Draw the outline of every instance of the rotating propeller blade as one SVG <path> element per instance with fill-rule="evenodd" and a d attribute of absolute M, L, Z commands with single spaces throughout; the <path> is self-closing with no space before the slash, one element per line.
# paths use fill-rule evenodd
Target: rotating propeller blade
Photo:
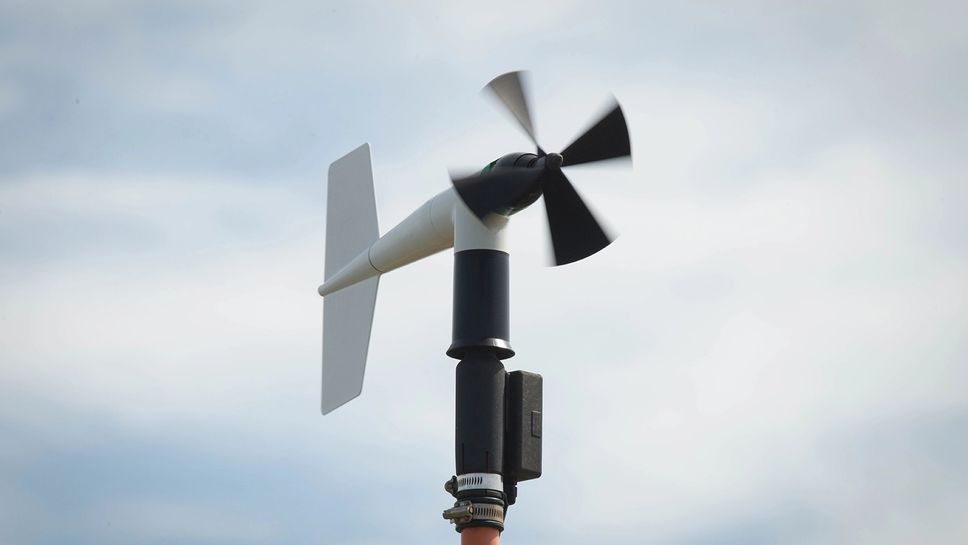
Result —
<path fill-rule="evenodd" d="M 495 78 L 485 86 L 504 104 L 508 111 L 512 114 L 534 144 L 538 146 L 528 103 L 525 80 L 527 73 L 520 71 L 506 73 Z"/>
<path fill-rule="evenodd" d="M 631 157 L 631 152 L 627 125 L 620 106 L 615 102 L 614 107 L 566 148 L 561 154 L 564 158 L 563 166 L 568 166 L 622 157 Z"/>
<path fill-rule="evenodd" d="M 510 170 L 452 178 L 452 182 L 460 198 L 481 221 L 485 221 L 488 215 L 494 213 L 502 213 L 529 193 L 534 191 L 535 181 L 545 172 L 541 169 L 514 169 Z"/>
<path fill-rule="evenodd" d="M 567 178 L 560 170 L 550 171 L 541 179 L 556 265 L 562 265 L 583 259 L 604 248 L 612 242 Z"/>

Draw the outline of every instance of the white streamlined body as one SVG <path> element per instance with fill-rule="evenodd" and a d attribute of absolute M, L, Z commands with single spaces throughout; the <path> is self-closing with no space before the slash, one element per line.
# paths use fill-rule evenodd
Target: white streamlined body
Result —
<path fill-rule="evenodd" d="M 368 278 L 385 273 L 452 247 L 457 251 L 468 249 L 496 249 L 507 252 L 502 228 L 508 219 L 497 215 L 487 227 L 472 214 L 458 197 L 454 189 L 450 188 L 430 199 L 396 226 L 360 253 L 341 269 L 326 280 L 318 289 L 320 295 L 325 296 Z"/>
<path fill-rule="evenodd" d="M 317 288 L 324 301 L 322 412 L 326 414 L 361 394 L 379 275 L 452 247 L 457 251 L 472 249 L 491 249 L 507 252 L 504 228 L 508 220 L 502 216 L 494 216 L 485 226 L 466 206 L 451 186 L 426 202 L 379 239 L 369 147 L 365 144 L 331 164 L 329 172 L 327 199 L 327 220 L 325 282 Z"/>

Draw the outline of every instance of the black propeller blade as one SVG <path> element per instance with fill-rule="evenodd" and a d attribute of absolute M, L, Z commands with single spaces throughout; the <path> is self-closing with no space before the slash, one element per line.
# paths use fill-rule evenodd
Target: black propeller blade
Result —
<path fill-rule="evenodd" d="M 495 78 L 486 86 L 504 105 L 515 118 L 532 141 L 538 147 L 536 139 L 527 98 L 525 79 L 525 73 L 520 71 L 506 73 Z"/>
<path fill-rule="evenodd" d="M 568 166 L 622 157 L 631 157 L 631 152 L 628 131 L 624 115 L 619 105 L 615 103 L 614 107 L 584 133 L 580 136 L 561 153 L 564 159 L 563 166 Z"/>
<path fill-rule="evenodd" d="M 556 265 L 562 265 L 583 259 L 603 249 L 612 242 L 564 174 L 560 170 L 547 171 L 542 178 L 542 186 L 554 253 Z"/>

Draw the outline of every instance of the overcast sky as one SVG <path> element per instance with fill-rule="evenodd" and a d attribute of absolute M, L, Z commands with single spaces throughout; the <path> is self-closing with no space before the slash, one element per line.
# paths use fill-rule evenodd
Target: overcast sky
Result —
<path fill-rule="evenodd" d="M 449 543 L 458 539 L 439 514 L 452 501 L 440 487 L 453 471 L 453 367 L 449 358 L 452 257 L 445 252 L 382 278 L 363 396 L 324 418 L 319 413 L 323 252 L 326 168 L 363 141 L 371 144 L 380 221 L 384 232 L 448 183 L 447 168 L 479 167 L 505 153 L 529 148 L 511 120 L 479 90 L 492 77 L 512 69 L 531 69 L 536 126 L 545 149 L 562 149 L 615 94 L 629 119 L 633 167 L 575 167 L 568 175 L 619 239 L 605 250 L 577 264 L 548 269 L 549 245 L 540 203 L 511 221 L 513 368 L 545 376 L 544 476 L 521 485 L 503 542 L 579 544 L 962 544 L 968 532 L 968 166 L 968 45 L 963 2 L 597 2 L 387 2 L 121 1 L 58 2 L 6 0 L 0 7 L 0 542 L 14 544 L 346 544 Z"/>

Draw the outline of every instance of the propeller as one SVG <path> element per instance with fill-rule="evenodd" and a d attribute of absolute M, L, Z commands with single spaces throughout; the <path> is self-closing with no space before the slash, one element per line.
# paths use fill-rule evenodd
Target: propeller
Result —
<path fill-rule="evenodd" d="M 507 215 L 530 204 L 543 194 L 552 243 L 555 265 L 562 265 L 583 259 L 608 246 L 611 240 L 561 169 L 562 167 L 632 156 L 626 122 L 620 106 L 614 101 L 609 110 L 560 153 L 545 153 L 537 142 L 526 87 L 526 72 L 514 71 L 495 77 L 485 88 L 495 96 L 515 119 L 537 149 L 537 159 L 528 164 L 530 168 L 497 166 L 488 172 L 469 176 L 451 177 L 455 189 L 469 209 L 484 222 L 489 214 Z"/>

